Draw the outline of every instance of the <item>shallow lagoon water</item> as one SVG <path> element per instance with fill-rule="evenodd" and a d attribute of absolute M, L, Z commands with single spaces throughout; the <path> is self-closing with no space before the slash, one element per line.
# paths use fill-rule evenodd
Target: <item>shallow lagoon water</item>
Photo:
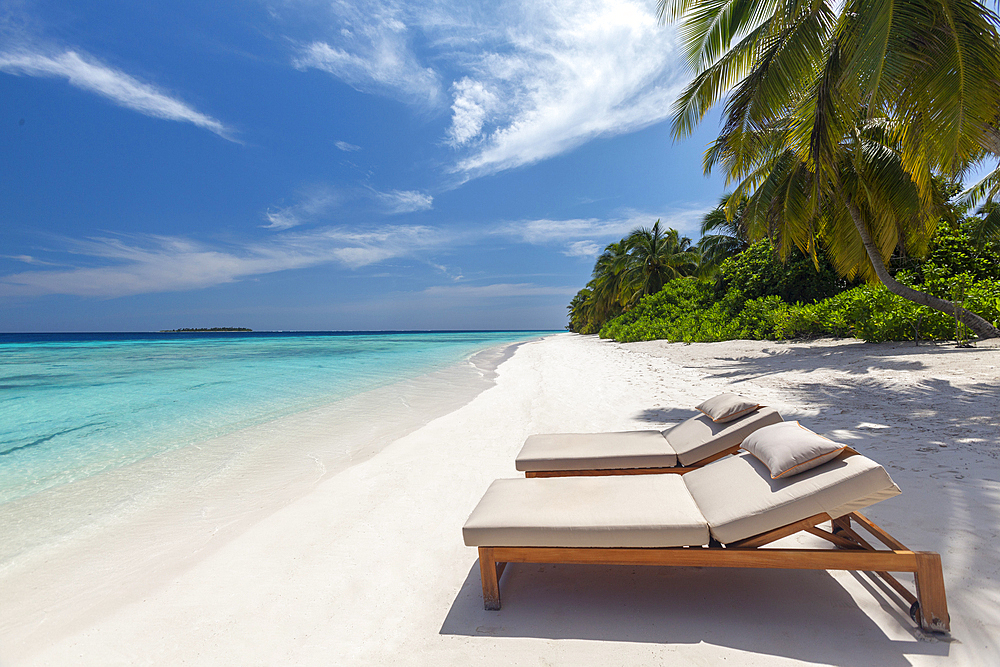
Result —
<path fill-rule="evenodd" d="M 496 369 L 521 343 L 544 336 L 547 332 L 223 335 L 209 336 L 0 336 L 0 490 L 0 588 L 3 592 L 0 637 L 17 627 L 58 636 L 113 610 L 122 601 L 159 585 L 324 483 L 336 484 L 338 474 L 368 459 L 427 422 L 450 413 L 493 385 Z M 61 584 L 42 593 L 35 589 L 37 580 L 55 577 Z M 471 437 L 466 446 L 480 445 Z"/>
<path fill-rule="evenodd" d="M 0 334 L 0 504 L 126 466 L 146 458 L 337 401 L 456 364 L 485 348 L 536 337 L 539 333 L 523 332 L 320 333 L 128 334 Z"/>

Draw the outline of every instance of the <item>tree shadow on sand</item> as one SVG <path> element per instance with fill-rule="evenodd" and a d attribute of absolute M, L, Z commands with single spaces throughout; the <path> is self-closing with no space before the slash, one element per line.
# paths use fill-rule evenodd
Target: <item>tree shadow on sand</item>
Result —
<path fill-rule="evenodd" d="M 646 422 L 653 424 L 676 424 L 700 413 L 692 409 L 670 408 L 654 407 L 642 410 L 631 417 L 636 420 Z"/>
<path fill-rule="evenodd" d="M 716 378 L 736 378 L 744 380 L 791 371 L 835 370 L 858 375 L 864 374 L 873 369 L 902 371 L 923 369 L 927 366 L 918 358 L 898 358 L 929 355 L 953 357 L 956 364 L 962 364 L 962 358 L 986 351 L 978 348 L 962 348 L 936 343 L 926 343 L 922 345 L 902 344 L 892 346 L 868 344 L 858 341 L 856 345 L 828 347 L 824 346 L 810 347 L 798 345 L 776 345 L 761 350 L 769 356 L 759 357 L 717 357 L 719 364 L 713 367 L 699 368 L 709 372 Z M 872 350 L 870 354 L 858 355 L 858 347 L 868 346 L 862 349 Z"/>
<path fill-rule="evenodd" d="M 910 548 L 941 552 L 954 630 L 965 645 L 997 649 L 997 639 L 989 629 L 996 623 L 1000 589 L 993 576 L 998 566 L 995 545 L 1000 536 L 1000 413 L 1000 372 L 984 381 L 959 383 L 945 376 L 910 378 L 905 371 L 925 369 L 928 354 L 947 358 L 947 376 L 960 377 L 963 369 L 984 363 L 1000 368 L 1000 349 L 965 349 L 942 345 L 871 346 L 860 356 L 857 349 L 774 345 L 768 357 L 717 358 L 713 364 L 700 367 L 711 385 L 761 382 L 766 376 L 788 373 L 771 389 L 784 397 L 783 416 L 848 445 L 884 465 L 904 493 L 865 512 Z M 733 390 L 751 396 L 751 388 Z M 891 372 L 869 374 L 870 370 Z M 647 413 L 663 409 L 650 407 Z"/>
<path fill-rule="evenodd" d="M 737 650 L 827 664 L 902 666 L 911 664 L 905 655 L 949 655 L 950 644 L 892 640 L 864 613 L 843 586 L 828 573 L 817 571 L 571 565 L 509 564 L 500 584 L 504 608 L 495 612 L 483 610 L 478 562 L 472 567 L 439 632 L 449 635 L 591 640 L 664 644 L 710 644 Z M 902 626 L 915 635 L 920 633 L 901 609 L 885 601 Z"/>

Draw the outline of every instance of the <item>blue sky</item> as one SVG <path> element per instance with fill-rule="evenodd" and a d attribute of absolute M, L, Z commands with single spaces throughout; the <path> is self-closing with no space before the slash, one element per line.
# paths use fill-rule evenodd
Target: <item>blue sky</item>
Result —
<path fill-rule="evenodd" d="M 724 191 L 722 179 L 702 175 L 700 156 L 718 127 L 712 117 L 690 138 L 674 144 L 667 119 L 672 101 L 689 78 L 672 31 L 655 22 L 655 1 L 385 2 L 71 2 L 6 0 L 0 20 L 0 331 L 125 331 L 197 326 L 245 326 L 257 329 L 551 329 L 565 326 L 567 302 L 589 277 L 597 251 L 635 227 L 661 220 L 695 239 L 698 221 Z"/>

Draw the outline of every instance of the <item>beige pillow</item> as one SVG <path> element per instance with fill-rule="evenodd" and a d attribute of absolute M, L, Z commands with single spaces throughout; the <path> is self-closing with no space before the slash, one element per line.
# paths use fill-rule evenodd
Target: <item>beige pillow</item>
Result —
<path fill-rule="evenodd" d="M 761 407 L 759 403 L 732 393 L 724 393 L 705 401 L 695 408 L 710 418 L 713 422 L 722 423 L 732 421 Z"/>
<path fill-rule="evenodd" d="M 814 468 L 838 456 L 848 447 L 830 440 L 802 426 L 796 421 L 787 421 L 762 427 L 745 438 L 741 446 L 768 467 L 773 479 L 788 477 Z"/>

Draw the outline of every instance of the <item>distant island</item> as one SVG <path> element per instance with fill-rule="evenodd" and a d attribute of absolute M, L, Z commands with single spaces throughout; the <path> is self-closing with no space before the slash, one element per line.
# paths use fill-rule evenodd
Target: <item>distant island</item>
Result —
<path fill-rule="evenodd" d="M 240 327 L 214 327 L 210 328 L 182 328 L 170 330 L 160 330 L 159 333 L 172 333 L 205 332 L 252 332 L 252 329 Z"/>

